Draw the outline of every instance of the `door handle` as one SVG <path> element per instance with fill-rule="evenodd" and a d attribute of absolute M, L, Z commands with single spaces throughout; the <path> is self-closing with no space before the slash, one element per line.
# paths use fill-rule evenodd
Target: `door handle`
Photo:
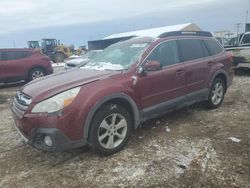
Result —
<path fill-rule="evenodd" d="M 185 72 L 185 70 L 179 69 L 181 70 L 177 70 L 176 73 L 177 76 L 183 75 Z"/>

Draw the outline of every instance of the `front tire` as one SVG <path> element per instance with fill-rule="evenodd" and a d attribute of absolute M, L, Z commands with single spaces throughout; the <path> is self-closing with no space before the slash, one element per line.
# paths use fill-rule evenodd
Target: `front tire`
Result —
<path fill-rule="evenodd" d="M 218 108 L 221 104 L 223 102 L 226 89 L 225 82 L 220 78 L 216 78 L 213 82 L 211 87 L 210 90 L 210 91 L 207 103 L 208 104 L 208 108 L 213 109 L 214 109 Z"/>
<path fill-rule="evenodd" d="M 131 133 L 132 127 L 132 120 L 131 116 L 127 110 L 121 106 L 114 104 L 108 104 L 96 112 L 94 116 L 91 124 L 90 137 L 89 141 L 92 149 L 96 151 L 100 155 L 105 156 L 113 154 L 120 151 L 126 144 L 128 140 Z"/>

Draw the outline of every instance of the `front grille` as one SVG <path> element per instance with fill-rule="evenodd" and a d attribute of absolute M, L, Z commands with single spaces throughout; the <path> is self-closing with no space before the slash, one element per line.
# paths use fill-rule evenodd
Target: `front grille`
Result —
<path fill-rule="evenodd" d="M 15 95 L 14 100 L 12 106 L 12 111 L 20 118 L 22 118 L 27 109 L 31 102 L 31 98 L 28 96 L 20 92 L 17 92 L 16 97 Z"/>

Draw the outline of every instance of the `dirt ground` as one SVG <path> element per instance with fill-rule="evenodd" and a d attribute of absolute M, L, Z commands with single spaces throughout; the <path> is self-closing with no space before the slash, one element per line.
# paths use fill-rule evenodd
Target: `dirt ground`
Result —
<path fill-rule="evenodd" d="M 207 110 L 201 103 L 181 110 L 169 113 L 160 118 L 149 121 L 143 124 L 142 128 L 134 132 L 128 144 L 121 152 L 109 157 L 101 157 L 90 151 L 82 148 L 61 153 L 50 153 L 37 150 L 23 143 L 13 126 L 10 109 L 12 99 L 16 91 L 20 86 L 5 87 L 0 89 L 0 187 L 227 187 L 250 187 L 250 71 L 237 71 L 233 85 L 226 94 L 224 102 L 220 108 L 215 110 Z M 239 138 L 241 142 L 233 142 L 229 137 Z"/>

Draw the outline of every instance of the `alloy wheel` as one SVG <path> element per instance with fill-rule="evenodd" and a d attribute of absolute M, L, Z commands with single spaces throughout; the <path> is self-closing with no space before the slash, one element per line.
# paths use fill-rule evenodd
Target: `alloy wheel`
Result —
<path fill-rule="evenodd" d="M 37 70 L 33 72 L 32 75 L 32 80 L 39 78 L 44 76 L 44 73 L 41 71 Z"/>
<path fill-rule="evenodd" d="M 128 128 L 128 125 L 126 119 L 120 114 L 114 113 L 112 114 L 111 114 L 105 118 L 104 118 L 99 127 L 98 132 L 98 140 L 101 145 L 106 149 L 113 149 L 120 145 L 124 140 L 126 136 Z"/>
<path fill-rule="evenodd" d="M 211 95 L 212 103 L 215 105 L 217 105 L 222 101 L 223 97 L 223 93 L 224 93 L 223 89 L 223 85 L 219 82 L 217 82 L 214 86 L 213 90 L 212 91 L 212 97 Z"/>

